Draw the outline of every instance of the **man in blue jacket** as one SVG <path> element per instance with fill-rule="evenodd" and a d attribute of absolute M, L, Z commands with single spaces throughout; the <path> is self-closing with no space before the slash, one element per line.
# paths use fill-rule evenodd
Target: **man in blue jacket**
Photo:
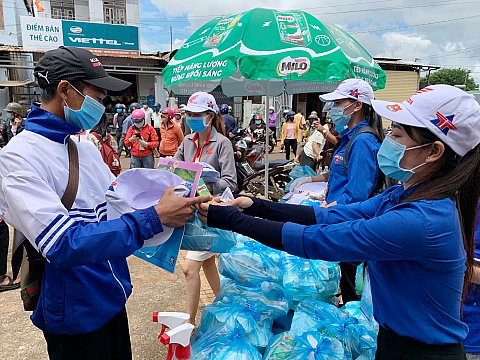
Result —
<path fill-rule="evenodd" d="M 47 52 L 35 67 L 35 75 L 42 90 L 41 107 L 33 106 L 28 116 L 25 130 L 13 139 L 0 153 L 0 213 L 7 222 L 23 233 L 36 250 L 46 259 L 38 304 L 31 317 L 33 323 L 43 331 L 51 359 L 132 359 L 131 349 L 125 303 L 132 290 L 126 258 L 143 245 L 144 241 L 163 231 L 163 226 L 179 227 L 193 216 L 192 204 L 207 198 L 186 199 L 174 196 L 172 188 L 168 190 L 156 206 L 126 214 L 119 219 L 107 221 L 105 193 L 114 178 L 94 145 L 88 140 L 75 138 L 79 161 L 79 183 L 76 198 L 69 212 L 60 201 L 65 191 L 69 175 L 69 158 L 67 146 L 70 136 L 92 128 L 98 123 L 105 110 L 101 102 L 109 90 L 120 91 L 128 87 L 130 83 L 108 76 L 99 59 L 87 50 L 70 47 L 61 47 Z"/>

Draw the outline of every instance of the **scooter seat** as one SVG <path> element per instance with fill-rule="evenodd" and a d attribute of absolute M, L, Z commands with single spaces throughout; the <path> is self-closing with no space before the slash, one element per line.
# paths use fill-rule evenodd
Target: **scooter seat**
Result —
<path fill-rule="evenodd" d="M 290 162 L 290 160 L 284 160 L 278 159 L 280 160 L 270 160 L 269 163 L 269 168 L 277 167 L 278 166 L 282 166 Z M 264 169 L 265 167 L 265 162 L 261 161 L 262 162 L 255 162 L 254 165 L 254 170 L 258 171 Z"/>

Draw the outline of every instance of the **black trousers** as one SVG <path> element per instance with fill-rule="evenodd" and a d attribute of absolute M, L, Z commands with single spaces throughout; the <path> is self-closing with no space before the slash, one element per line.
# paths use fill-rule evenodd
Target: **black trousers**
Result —
<path fill-rule="evenodd" d="M 126 310 L 124 307 L 120 313 L 99 329 L 90 333 L 74 335 L 58 335 L 43 333 L 46 340 L 49 357 L 52 360 L 131 360 L 132 356 L 131 345 Z"/>
<path fill-rule="evenodd" d="M 340 282 L 340 286 L 342 297 L 343 305 L 350 301 L 356 301 L 360 300 L 361 296 L 357 295 L 355 289 L 355 285 L 356 273 L 358 265 L 360 265 L 360 262 L 350 262 L 346 263 L 344 262 L 340 262 L 341 275 Z"/>
<path fill-rule="evenodd" d="M 466 358 L 464 347 L 462 343 L 454 344 L 449 344 L 437 345 L 427 344 L 412 338 L 401 336 L 390 330 L 380 327 L 377 339 L 377 348 L 375 360 L 465 360 Z"/>
<path fill-rule="evenodd" d="M 292 149 L 294 157 L 296 156 L 297 150 L 297 140 L 295 139 L 285 139 L 284 142 L 285 152 L 286 156 L 286 160 L 290 160 L 290 149 Z"/>
<path fill-rule="evenodd" d="M 276 133 L 277 131 L 276 127 L 269 127 L 269 128 L 272 133 L 273 137 L 275 140 L 276 141 L 277 141 L 277 137 Z"/>
<path fill-rule="evenodd" d="M 7 224 L 3 220 L 0 224 L 0 276 L 7 274 L 7 262 L 9 243 L 9 229 Z M 12 277 L 14 280 L 17 279 L 20 269 L 23 256 L 23 252 L 19 249 L 17 252 L 12 255 L 11 265 L 12 267 Z"/>

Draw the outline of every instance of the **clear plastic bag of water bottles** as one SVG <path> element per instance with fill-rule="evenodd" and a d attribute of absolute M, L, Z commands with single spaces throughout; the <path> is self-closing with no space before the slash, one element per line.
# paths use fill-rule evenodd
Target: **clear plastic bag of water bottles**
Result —
<path fill-rule="evenodd" d="M 280 252 L 269 248 L 249 238 L 241 237 L 237 244 L 228 254 L 221 254 L 218 268 L 221 275 L 241 283 L 256 283 L 266 281 L 272 281 L 276 283 L 282 284 L 283 274 L 281 269 L 278 265 L 278 260 L 280 257 Z"/>
<path fill-rule="evenodd" d="M 184 235 L 181 246 L 181 250 L 205 251 L 209 251 L 217 253 L 225 253 L 230 251 L 236 244 L 236 236 L 234 232 L 209 227 L 198 218 L 198 215 L 195 215 L 195 218 L 185 224 L 185 228 Z"/>
<path fill-rule="evenodd" d="M 239 326 L 243 328 L 247 340 L 254 346 L 260 348 L 265 348 L 273 335 L 272 330 L 273 323 L 272 312 L 270 307 L 261 302 L 249 299 L 237 294 L 232 294 L 224 297 L 221 301 L 216 302 L 204 308 L 200 325 L 198 329 L 199 334 L 203 337 L 209 330 L 219 326 L 225 326 L 232 329 Z"/>
<path fill-rule="evenodd" d="M 329 337 L 335 338 L 342 342 L 348 352 L 352 354 L 352 350 L 358 348 L 358 339 L 356 336 L 355 329 L 351 326 L 358 324 L 358 320 L 350 316 L 344 311 L 331 304 L 326 303 L 319 301 L 306 299 L 302 301 L 298 306 L 293 317 L 290 331 L 296 335 L 301 335 L 307 332 L 316 331 Z"/>
<path fill-rule="evenodd" d="M 292 300 L 285 290 L 284 287 L 276 283 L 268 281 L 264 281 L 256 283 L 240 283 L 228 278 L 222 277 L 221 282 L 221 289 L 215 300 L 220 301 L 226 296 L 234 294 L 253 301 L 261 302 L 267 306 L 272 312 L 272 316 L 274 319 L 287 314 L 292 305 Z"/>
<path fill-rule="evenodd" d="M 199 360 L 262 360 L 262 355 L 247 339 L 243 327 L 236 323 L 231 327 L 228 325 L 219 325 L 209 330 L 192 345 L 192 359 Z"/>
<path fill-rule="evenodd" d="M 296 335 L 290 332 L 286 332 L 278 335 L 274 338 L 265 352 L 264 357 L 265 360 L 303 360 L 307 359 L 312 360 L 344 360 L 348 359 L 348 353 L 341 342 L 334 338 L 323 335 L 318 332 L 307 332 L 301 335 Z"/>
<path fill-rule="evenodd" d="M 334 299 L 334 295 L 337 293 L 340 279 L 340 270 L 338 263 L 319 260 L 313 260 L 305 259 L 291 255 L 286 254 L 282 255 L 281 264 L 284 273 L 283 280 L 283 284 L 287 292 L 292 298 L 295 304 L 305 299 L 311 299 L 320 300 L 328 303 L 332 303 Z"/>

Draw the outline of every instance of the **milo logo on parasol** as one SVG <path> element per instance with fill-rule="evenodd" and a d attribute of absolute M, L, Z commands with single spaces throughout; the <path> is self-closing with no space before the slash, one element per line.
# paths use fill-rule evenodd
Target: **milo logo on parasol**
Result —
<path fill-rule="evenodd" d="M 292 16 L 277 16 L 277 21 L 294 22 L 295 20 L 296 19 Z"/>
<path fill-rule="evenodd" d="M 298 74 L 300 77 L 307 73 L 310 69 L 310 59 L 305 57 L 293 58 L 289 56 L 284 58 L 278 63 L 277 68 L 277 74 L 280 76 L 286 76 L 292 74 Z"/>

